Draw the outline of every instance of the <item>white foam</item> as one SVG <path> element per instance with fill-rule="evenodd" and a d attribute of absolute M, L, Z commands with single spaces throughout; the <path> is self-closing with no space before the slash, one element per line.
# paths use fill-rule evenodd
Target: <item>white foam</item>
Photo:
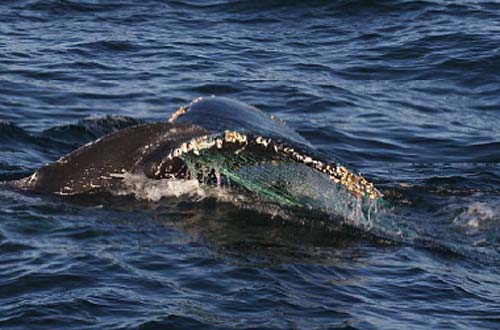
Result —
<path fill-rule="evenodd" d="M 238 193 L 226 187 L 216 186 L 208 186 L 201 183 L 195 179 L 189 179 L 185 180 L 179 179 L 171 179 L 159 180 L 147 178 L 144 174 L 134 174 L 126 172 L 112 174 L 113 177 L 122 179 L 122 188 L 114 192 L 117 195 L 122 195 L 133 194 L 138 200 L 146 200 L 156 202 L 163 198 L 173 197 L 177 198 L 182 197 L 187 197 L 191 200 L 200 201 L 206 198 L 214 198 L 221 202 L 227 202 L 236 203 L 246 200 L 246 196 Z"/>
<path fill-rule="evenodd" d="M 468 207 L 464 210 L 453 219 L 453 223 L 463 227 L 471 228 L 475 229 L 489 227 L 496 222 L 500 220 L 497 215 L 499 214 L 500 209 L 500 205 L 489 205 L 485 203 L 481 202 L 474 202 L 467 206 Z"/>
<path fill-rule="evenodd" d="M 198 181 L 194 179 L 190 180 L 171 179 L 167 180 L 156 180 L 147 178 L 144 174 L 134 174 L 125 172 L 125 173 L 114 174 L 111 176 L 121 178 L 123 185 L 121 189 L 116 192 L 119 195 L 130 194 L 134 194 L 137 199 L 153 201 L 158 201 L 164 197 L 174 197 L 187 196 L 196 199 L 201 199 L 207 196 Z"/>

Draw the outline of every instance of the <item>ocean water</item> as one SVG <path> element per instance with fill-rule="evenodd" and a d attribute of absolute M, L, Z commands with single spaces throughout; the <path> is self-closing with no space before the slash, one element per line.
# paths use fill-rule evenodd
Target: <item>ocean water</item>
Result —
<path fill-rule="evenodd" d="M 363 173 L 386 195 L 386 212 L 399 228 L 411 228 L 412 238 L 394 241 L 348 232 L 332 232 L 307 224 L 297 225 L 222 202 L 171 198 L 154 201 L 123 199 L 110 204 L 73 203 L 56 197 L 21 193 L 4 184 L 0 186 L 0 329 L 495 329 L 500 328 L 500 3 L 496 1 L 386 1 L 255 1 L 9 0 L 0 3 L 0 182 L 25 177 L 44 164 L 104 134 L 142 122 L 163 121 L 180 106 L 199 96 L 215 95 L 236 98 L 283 119 L 323 153 Z"/>

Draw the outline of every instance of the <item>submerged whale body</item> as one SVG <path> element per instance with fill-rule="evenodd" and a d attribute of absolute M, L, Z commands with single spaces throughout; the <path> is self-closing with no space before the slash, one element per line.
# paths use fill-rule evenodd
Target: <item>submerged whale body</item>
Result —
<path fill-rule="evenodd" d="M 381 196 L 371 183 L 338 164 L 331 164 L 322 160 L 309 142 L 279 119 L 269 116 L 256 108 L 227 98 L 212 97 L 197 99 L 176 111 L 167 122 L 141 124 L 117 131 L 85 145 L 54 162 L 42 167 L 30 176 L 17 181 L 15 185 L 19 188 L 38 193 L 48 193 L 65 196 L 101 193 L 112 193 L 124 187 L 124 174 L 142 175 L 149 180 L 196 180 L 205 185 L 219 185 L 255 194 L 272 203 L 305 208 L 322 208 L 331 211 L 330 199 L 345 195 L 348 200 L 372 199 L 377 201 Z M 333 191 L 334 195 L 329 195 L 328 191 Z"/>

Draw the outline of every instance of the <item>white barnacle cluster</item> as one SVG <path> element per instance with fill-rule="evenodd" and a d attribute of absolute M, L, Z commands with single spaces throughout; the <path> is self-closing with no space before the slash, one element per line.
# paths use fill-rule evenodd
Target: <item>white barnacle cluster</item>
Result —
<path fill-rule="evenodd" d="M 172 114 L 168 120 L 169 123 L 171 123 L 175 122 L 176 119 L 186 113 L 186 107 L 182 106 Z"/>
<path fill-rule="evenodd" d="M 205 135 L 200 137 L 194 138 L 187 142 L 182 143 L 179 147 L 175 149 L 169 154 L 168 158 L 179 157 L 184 154 L 191 152 L 198 156 L 201 150 L 209 149 L 213 147 L 213 146 L 217 144 L 216 140 L 212 138 Z"/>
<path fill-rule="evenodd" d="M 260 136 L 257 136 L 255 139 L 255 143 L 261 145 L 262 145 L 267 148 L 270 143 L 272 142 L 271 139 L 267 139 Z M 277 152 L 276 150 L 275 148 L 275 152 Z"/>
<path fill-rule="evenodd" d="M 225 131 L 224 136 L 224 138 L 225 142 L 230 143 L 235 143 L 246 144 L 248 143 L 248 139 L 246 135 L 235 131 Z"/>
<path fill-rule="evenodd" d="M 182 143 L 181 145 L 170 152 L 165 159 L 164 159 L 156 166 L 155 175 L 159 176 L 163 173 L 164 177 L 172 178 L 172 175 L 168 173 L 171 169 L 171 167 L 165 167 L 166 164 L 171 160 L 176 157 L 181 158 L 182 155 L 192 152 L 196 155 L 199 155 L 201 150 L 212 148 L 215 144 L 218 148 L 222 148 L 222 142 L 217 139 L 204 135 L 200 137 L 194 138 L 187 142 Z"/>
<path fill-rule="evenodd" d="M 194 138 L 187 142 L 182 143 L 179 147 L 173 150 L 167 157 L 169 159 L 176 157 L 180 157 L 183 155 L 191 152 L 196 155 L 200 155 L 200 151 L 210 149 L 215 146 L 218 150 L 219 149 L 223 148 L 224 143 L 232 143 L 247 144 L 248 139 L 246 135 L 240 133 L 235 131 L 226 131 L 223 137 L 217 137 L 204 135 L 204 136 Z"/>
<path fill-rule="evenodd" d="M 369 182 L 362 175 L 357 175 L 353 173 L 343 166 L 337 166 L 325 165 L 322 171 L 330 176 L 331 180 L 346 187 L 349 191 L 353 192 L 357 196 L 363 196 L 365 195 L 372 199 L 376 199 L 381 197 L 381 195 L 374 187 L 373 183 Z"/>
<path fill-rule="evenodd" d="M 270 139 L 266 139 L 259 136 L 255 138 L 255 143 L 267 147 L 271 145 L 276 153 L 283 154 L 296 161 L 304 164 L 328 175 L 332 181 L 345 187 L 357 196 L 363 196 L 365 195 L 372 199 L 376 199 L 381 197 L 381 194 L 377 191 L 372 183 L 366 180 L 363 176 L 354 174 L 344 167 L 339 165 L 326 164 L 307 155 L 302 154 L 292 148 L 282 144 L 275 143 Z"/>
<path fill-rule="evenodd" d="M 177 119 L 178 118 L 186 113 L 190 107 L 196 103 L 201 101 L 204 98 L 202 97 L 198 97 L 193 100 L 187 105 L 186 106 L 182 106 L 172 114 L 168 120 L 169 123 L 172 123 L 176 121 Z"/>

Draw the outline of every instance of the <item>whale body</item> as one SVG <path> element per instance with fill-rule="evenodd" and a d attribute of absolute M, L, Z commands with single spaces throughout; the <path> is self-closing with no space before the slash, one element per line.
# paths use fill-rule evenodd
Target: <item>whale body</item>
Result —
<path fill-rule="evenodd" d="M 31 175 L 15 182 L 16 187 L 37 193 L 47 193 L 65 196 L 117 191 L 123 186 L 123 173 L 139 174 L 153 180 L 194 179 L 210 184 L 235 183 L 247 190 L 286 204 L 298 204 L 294 194 L 299 195 L 305 200 L 302 192 L 297 187 L 288 173 L 306 173 L 307 168 L 313 175 L 307 174 L 307 180 L 327 181 L 331 185 L 340 187 L 356 198 L 378 198 L 382 195 L 365 179 L 342 166 L 323 161 L 309 142 L 279 119 L 269 115 L 256 108 L 234 100 L 220 97 L 197 98 L 187 105 L 180 108 L 165 122 L 141 124 L 117 131 L 85 145 L 54 162 L 45 165 Z"/>

